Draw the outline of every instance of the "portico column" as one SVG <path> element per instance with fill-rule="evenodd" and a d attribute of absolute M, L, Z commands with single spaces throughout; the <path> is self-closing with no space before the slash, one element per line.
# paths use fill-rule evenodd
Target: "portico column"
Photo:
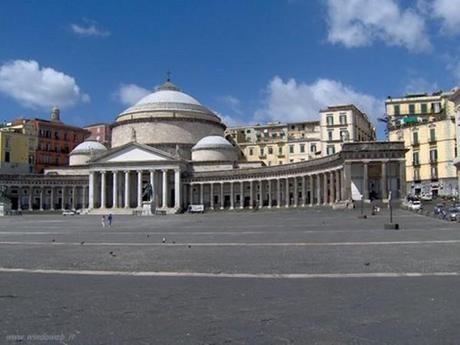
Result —
<path fill-rule="evenodd" d="M 220 209 L 223 210 L 224 208 L 224 182 L 221 182 L 220 185 L 221 188 L 220 193 Z"/>
<path fill-rule="evenodd" d="M 250 180 L 250 204 L 249 208 L 252 209 L 253 207 L 253 180 Z"/>
<path fill-rule="evenodd" d="M 100 196 L 101 203 L 100 208 L 105 208 L 106 206 L 106 173 L 105 171 L 101 171 L 101 198 Z"/>
<path fill-rule="evenodd" d="M 76 209 L 76 199 L 77 195 L 76 190 L 76 186 L 73 186 L 72 189 L 72 209 Z"/>
<path fill-rule="evenodd" d="M 363 197 L 362 195 L 363 200 L 365 200 L 369 199 L 368 182 L 368 162 L 363 162 L 363 186 L 362 191 Z"/>
<path fill-rule="evenodd" d="M 86 208 L 87 207 L 86 204 L 87 206 L 86 199 L 86 194 L 87 186 L 84 185 L 82 188 L 82 208 Z"/>
<path fill-rule="evenodd" d="M 89 201 L 88 208 L 90 209 L 94 209 L 94 188 L 95 172 L 90 172 L 89 177 Z"/>
<path fill-rule="evenodd" d="M 329 203 L 332 204 L 334 203 L 336 198 L 335 193 L 336 193 L 335 186 L 336 188 L 335 179 L 335 172 L 331 172 L 329 173 L 330 179 L 330 186 L 331 194 L 330 198 Z"/>
<path fill-rule="evenodd" d="M 65 196 L 66 189 L 65 186 L 62 186 L 61 191 L 62 193 L 61 208 L 63 211 L 65 208 L 66 201 L 65 198 L 66 194 Z"/>
<path fill-rule="evenodd" d="M 244 207 L 244 181 L 241 181 L 240 184 L 240 206 L 239 204 L 240 209 L 243 209 Z"/>
<path fill-rule="evenodd" d="M 181 205 L 181 188 L 180 171 L 179 169 L 175 169 L 174 172 L 174 178 L 175 176 L 174 183 L 175 183 L 174 188 L 175 186 L 174 195 L 174 207 L 176 210 L 180 209 Z"/>
<path fill-rule="evenodd" d="M 189 203 L 191 206 L 194 202 L 193 201 L 193 189 L 195 184 L 191 183 L 189 185 Z"/>
<path fill-rule="evenodd" d="M 50 202 L 50 210 L 53 211 L 54 211 L 54 186 L 51 186 Z"/>
<path fill-rule="evenodd" d="M 112 171 L 113 181 L 112 198 L 113 202 L 112 203 L 112 208 L 117 208 L 118 206 L 118 183 L 117 179 L 118 173 L 117 171 Z"/>
<path fill-rule="evenodd" d="M 323 173 L 323 205 L 327 205 L 328 203 L 328 196 L 329 198 L 328 191 L 328 175 L 327 173 Z"/>
<path fill-rule="evenodd" d="M 32 211 L 33 210 L 33 206 L 32 201 L 33 203 L 33 187 L 31 187 L 33 186 L 29 187 L 28 204 L 29 203 L 28 207 L 29 211 Z"/>
<path fill-rule="evenodd" d="M 199 184 L 200 194 L 200 204 L 203 205 L 204 203 L 204 184 L 202 183 Z"/>
<path fill-rule="evenodd" d="M 340 184 L 341 179 L 340 170 L 338 170 L 335 172 L 336 178 L 336 202 L 342 200 Z"/>
<path fill-rule="evenodd" d="M 233 210 L 234 208 L 234 183 L 232 180 L 230 183 L 230 209 Z"/>
<path fill-rule="evenodd" d="M 321 205 L 321 174 L 316 174 L 316 185 L 317 203 L 315 204 L 320 205 Z"/>
<path fill-rule="evenodd" d="M 142 208 L 142 172 L 143 171 L 139 170 L 137 172 L 137 208 Z"/>
<path fill-rule="evenodd" d="M 272 206 L 272 181 L 270 178 L 268 181 L 267 179 L 268 187 L 268 208 L 271 208 Z"/>
<path fill-rule="evenodd" d="M 124 171 L 125 177 L 125 178 L 124 185 L 125 183 L 124 190 L 125 194 L 124 199 L 124 208 L 129 208 L 130 206 L 130 192 L 129 175 L 129 171 L 127 170 L 128 171 Z"/>
<path fill-rule="evenodd" d="M 212 181 L 210 184 L 210 201 L 211 209 L 214 210 L 214 194 L 213 187 L 214 183 Z"/>
<path fill-rule="evenodd" d="M 281 182 L 279 177 L 277 180 L 277 208 L 280 208 L 281 206 Z"/>
<path fill-rule="evenodd" d="M 288 208 L 289 206 L 289 178 L 286 178 L 285 181 L 286 181 L 285 192 L 285 207 Z"/>
<path fill-rule="evenodd" d="M 18 211 L 22 211 L 22 189 L 20 186 L 18 189 L 18 202 L 17 209 Z"/>
<path fill-rule="evenodd" d="M 306 205 L 306 176 L 304 176 L 306 175 L 302 176 L 302 207 L 305 207 Z"/>
<path fill-rule="evenodd" d="M 400 187 L 400 193 L 399 198 L 405 198 L 407 191 L 406 192 L 407 187 L 406 180 L 406 173 L 405 162 L 406 161 L 403 160 L 399 161 L 399 167 Z"/>
<path fill-rule="evenodd" d="M 163 187 L 162 194 L 162 207 L 165 208 L 167 207 L 167 169 L 163 169 L 162 172 L 163 177 L 162 186 Z"/>
<path fill-rule="evenodd" d="M 258 205 L 259 203 L 258 207 L 261 208 L 263 207 L 263 180 L 259 180 L 259 196 Z"/>
<path fill-rule="evenodd" d="M 154 198 L 156 192 L 155 183 L 155 170 L 150 170 L 150 183 L 151 189 L 150 202 L 152 202 L 155 200 L 155 196 Z"/>
<path fill-rule="evenodd" d="M 345 162 L 343 168 L 341 185 L 342 191 L 342 199 L 345 200 L 350 200 L 352 199 L 351 190 L 351 163 L 347 162 Z"/>
<path fill-rule="evenodd" d="M 382 201 L 388 199 L 387 191 L 388 191 L 387 185 L 386 162 L 387 161 L 382 161 L 381 164 L 381 185 Z"/>
<path fill-rule="evenodd" d="M 40 188 L 40 211 L 43 211 L 44 210 L 43 205 L 43 201 L 44 195 L 43 191 L 44 187 L 42 185 Z"/>
<path fill-rule="evenodd" d="M 310 193 L 309 206 L 312 207 L 314 202 L 314 186 L 313 175 L 309 175 L 309 191 Z"/>
<path fill-rule="evenodd" d="M 296 207 L 298 206 L 298 181 L 296 175 L 294 178 L 294 202 L 293 206 Z"/>

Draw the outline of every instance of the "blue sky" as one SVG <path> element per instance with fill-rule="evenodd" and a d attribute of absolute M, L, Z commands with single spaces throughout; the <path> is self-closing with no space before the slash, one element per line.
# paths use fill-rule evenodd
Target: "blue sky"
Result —
<path fill-rule="evenodd" d="M 384 114 L 383 101 L 389 95 L 396 96 L 411 92 L 430 92 L 439 89 L 448 90 L 460 83 L 459 37 L 460 33 L 460 0 L 315 0 L 219 1 L 215 0 L 177 1 L 7 1 L 0 2 L 0 120 L 8 120 L 20 116 L 47 117 L 53 103 L 60 106 L 62 119 L 71 124 L 82 125 L 97 122 L 112 122 L 115 116 L 145 93 L 164 81 L 166 72 L 171 69 L 173 82 L 206 106 L 216 111 L 230 124 L 273 121 L 298 121 L 317 119 L 318 109 L 327 105 L 349 102 L 357 103 L 374 120 Z"/>

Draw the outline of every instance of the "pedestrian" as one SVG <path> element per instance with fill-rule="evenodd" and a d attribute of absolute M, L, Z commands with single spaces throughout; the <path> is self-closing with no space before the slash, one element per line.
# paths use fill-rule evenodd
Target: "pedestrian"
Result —
<path fill-rule="evenodd" d="M 107 218 L 107 222 L 109 227 L 111 227 L 112 223 L 112 214 L 109 214 Z"/>
<path fill-rule="evenodd" d="M 106 224 L 106 219 L 105 215 L 102 215 L 101 222 L 103 228 L 105 228 Z"/>

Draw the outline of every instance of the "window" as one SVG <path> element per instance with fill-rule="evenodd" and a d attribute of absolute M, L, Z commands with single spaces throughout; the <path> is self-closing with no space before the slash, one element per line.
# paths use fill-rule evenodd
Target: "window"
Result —
<path fill-rule="evenodd" d="M 281 155 L 283 154 L 283 148 L 281 147 L 280 146 L 278 151 L 280 156 Z"/>
<path fill-rule="evenodd" d="M 335 146 L 333 145 L 328 145 L 327 148 L 327 155 L 331 155 L 335 153 Z"/>
<path fill-rule="evenodd" d="M 268 147 L 268 154 L 273 154 L 273 149 L 270 145 L 270 147 Z"/>
<path fill-rule="evenodd" d="M 413 152 L 413 165 L 419 165 L 419 152 Z"/>
<path fill-rule="evenodd" d="M 310 148 L 310 152 L 316 153 L 316 144 L 311 144 Z"/>
<path fill-rule="evenodd" d="M 438 155 L 437 154 L 437 149 L 431 149 L 430 152 L 430 162 L 433 163 L 437 162 Z"/>
<path fill-rule="evenodd" d="M 340 124 L 345 125 L 347 122 L 347 118 L 346 114 L 342 113 L 341 115 L 340 113 L 339 120 Z"/>
<path fill-rule="evenodd" d="M 413 115 L 414 113 L 415 115 L 415 104 L 409 104 L 409 114 Z"/>
<path fill-rule="evenodd" d="M 340 130 L 340 137 L 342 141 L 347 141 L 349 139 L 348 132 L 347 130 Z"/>
<path fill-rule="evenodd" d="M 9 136 L 5 136 L 5 148 L 10 148 L 10 138 Z"/>
<path fill-rule="evenodd" d="M 294 145 L 289 145 L 289 153 L 294 153 Z"/>
<path fill-rule="evenodd" d="M 249 151 L 249 155 L 252 156 L 253 154 L 253 148 L 250 148 Z"/>
<path fill-rule="evenodd" d="M 420 170 L 419 168 L 415 168 L 414 171 L 414 177 L 413 175 L 414 180 L 418 181 L 419 179 L 420 181 Z"/>
<path fill-rule="evenodd" d="M 5 162 L 10 162 L 10 152 L 6 151 L 5 152 Z"/>
<path fill-rule="evenodd" d="M 432 166 L 431 169 L 431 178 L 433 179 L 437 179 L 438 177 L 438 171 L 437 166 Z"/>
<path fill-rule="evenodd" d="M 333 131 L 328 131 L 328 140 L 331 141 L 333 140 Z"/>
<path fill-rule="evenodd" d="M 284 163 L 281 161 L 279 161 L 279 165 L 282 165 Z"/>
<path fill-rule="evenodd" d="M 412 144 L 415 145 L 419 143 L 418 138 L 418 132 L 413 132 L 413 140 Z"/>
<path fill-rule="evenodd" d="M 430 141 L 433 142 L 436 140 L 436 135 L 435 128 L 431 128 L 430 131 Z"/>
<path fill-rule="evenodd" d="M 327 123 L 327 125 L 332 126 L 334 123 L 333 119 L 333 115 L 329 115 L 326 117 Z"/>
<path fill-rule="evenodd" d="M 300 152 L 303 153 L 305 152 L 305 144 L 300 144 Z"/>
<path fill-rule="evenodd" d="M 398 105 L 394 105 L 394 115 L 400 115 L 400 106 Z"/>
<path fill-rule="evenodd" d="M 426 103 L 422 103 L 421 106 L 421 112 L 422 114 L 426 114 L 428 112 L 428 108 Z"/>
<path fill-rule="evenodd" d="M 260 148 L 260 156 L 264 156 L 264 148 Z"/>

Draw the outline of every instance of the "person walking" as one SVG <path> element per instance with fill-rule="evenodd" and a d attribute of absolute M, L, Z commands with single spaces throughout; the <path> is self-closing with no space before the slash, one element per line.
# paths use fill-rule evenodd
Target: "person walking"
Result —
<path fill-rule="evenodd" d="M 109 214 L 107 218 L 107 223 L 110 228 L 112 224 L 112 214 Z"/>
<path fill-rule="evenodd" d="M 105 215 L 102 215 L 101 222 L 102 227 L 105 228 L 106 226 L 106 219 Z"/>

